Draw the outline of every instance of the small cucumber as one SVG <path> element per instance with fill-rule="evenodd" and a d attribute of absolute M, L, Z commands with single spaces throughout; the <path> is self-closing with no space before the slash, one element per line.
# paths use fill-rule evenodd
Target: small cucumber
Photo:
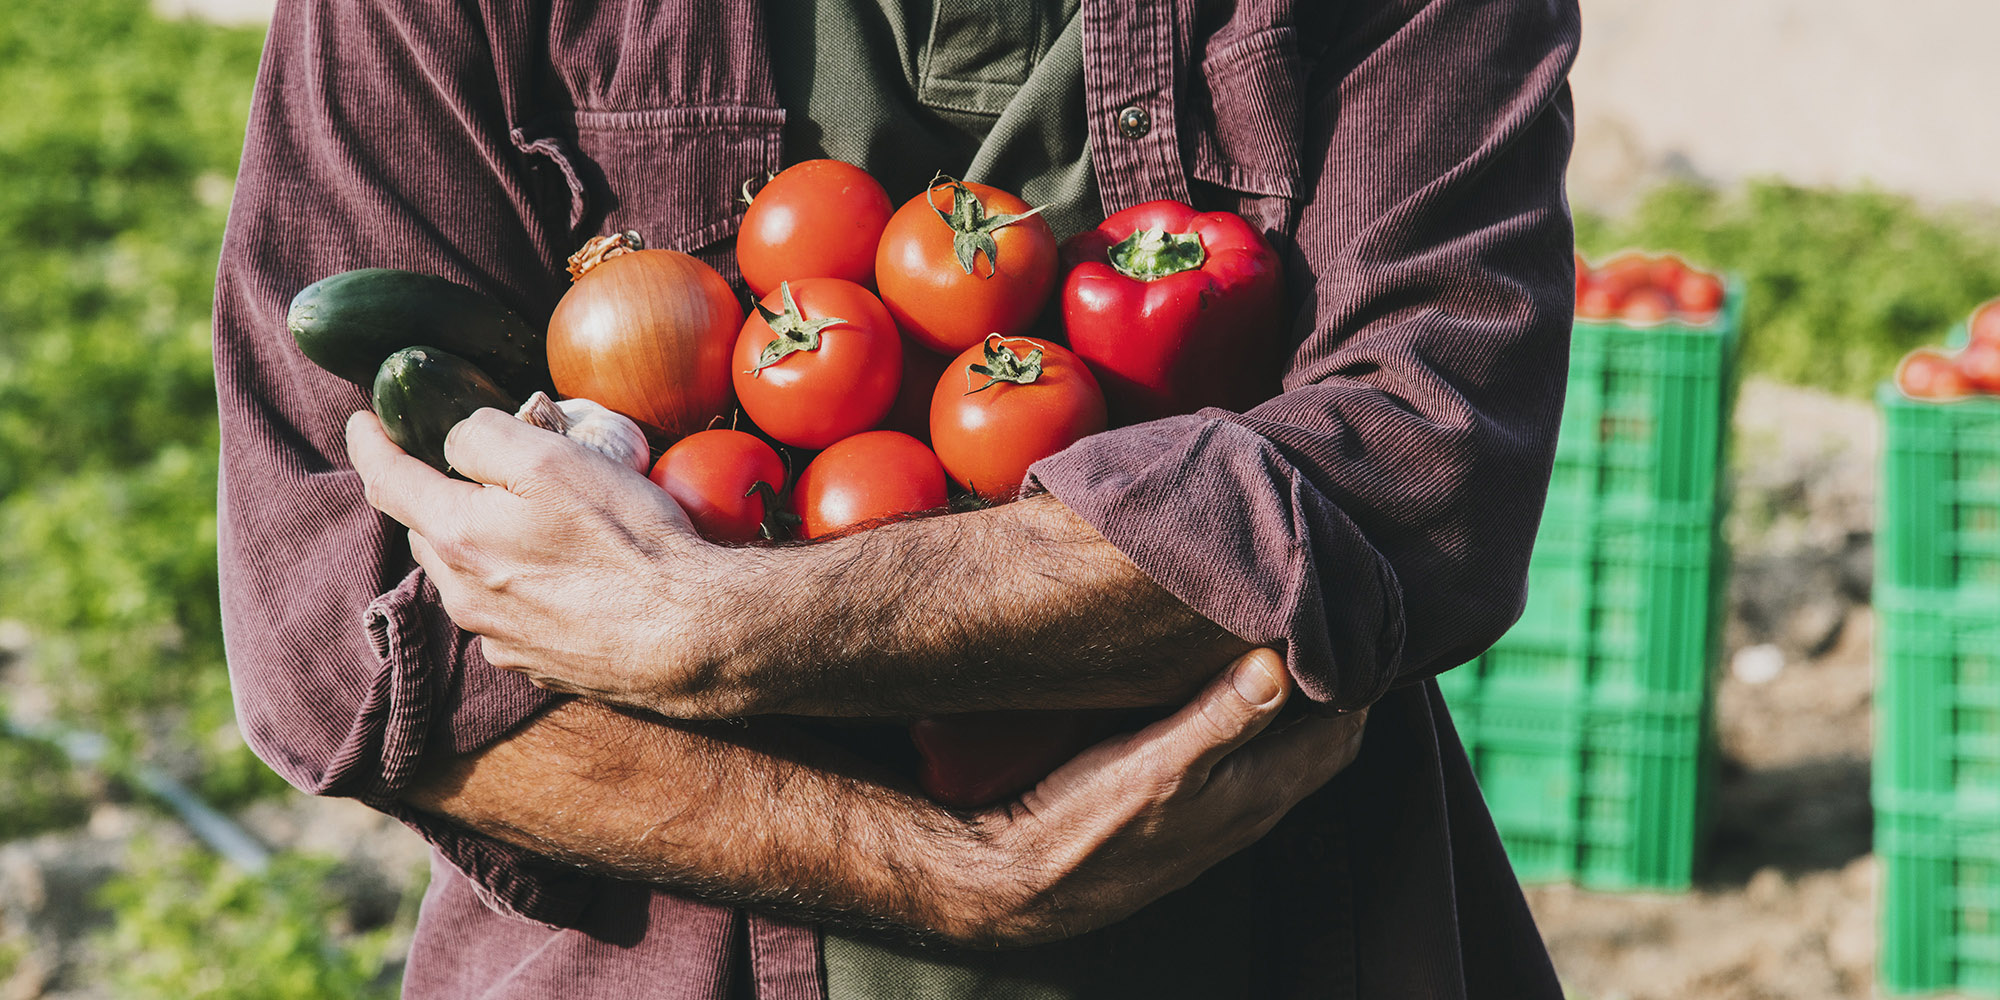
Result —
<path fill-rule="evenodd" d="M 384 359 L 397 350 L 417 344 L 433 345 L 473 362 L 510 390 L 524 397 L 549 385 L 543 336 L 494 298 L 442 278 L 397 269 L 371 268 L 342 272 L 319 280 L 299 292 L 290 304 L 286 324 L 302 352 L 318 366 L 367 390 Z"/>
<path fill-rule="evenodd" d="M 372 382 L 372 406 L 388 436 L 407 453 L 448 474 L 456 475 L 444 456 L 444 439 L 456 424 L 482 407 L 492 407 L 513 414 L 521 405 L 473 363 L 432 346 L 417 346 L 396 351 L 383 361 Z"/>

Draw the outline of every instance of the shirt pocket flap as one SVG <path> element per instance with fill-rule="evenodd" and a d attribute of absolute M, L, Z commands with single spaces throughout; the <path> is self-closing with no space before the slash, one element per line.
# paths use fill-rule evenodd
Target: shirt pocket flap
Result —
<path fill-rule="evenodd" d="M 1300 181 L 1299 61 L 1294 31 L 1287 26 L 1259 30 L 1235 39 L 1213 43 L 1201 59 L 1201 72 L 1192 87 L 1191 100 L 1201 126 L 1195 133 L 1190 165 L 1194 178 L 1246 193 L 1296 199 Z"/>
<path fill-rule="evenodd" d="M 581 215 L 580 236 L 636 229 L 650 247 L 691 252 L 734 236 L 743 215 L 739 195 L 748 179 L 760 180 L 780 166 L 783 111 L 776 108 L 711 106 L 614 112 L 580 111 L 574 115 L 574 133 L 586 206 Z"/>

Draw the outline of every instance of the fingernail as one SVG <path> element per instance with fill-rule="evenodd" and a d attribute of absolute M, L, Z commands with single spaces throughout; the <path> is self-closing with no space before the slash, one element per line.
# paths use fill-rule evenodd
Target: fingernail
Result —
<path fill-rule="evenodd" d="M 1275 700 L 1282 691 L 1281 681 L 1267 666 L 1263 657 L 1253 657 L 1238 666 L 1232 678 L 1233 685 L 1241 697 L 1254 706 L 1263 706 Z"/>

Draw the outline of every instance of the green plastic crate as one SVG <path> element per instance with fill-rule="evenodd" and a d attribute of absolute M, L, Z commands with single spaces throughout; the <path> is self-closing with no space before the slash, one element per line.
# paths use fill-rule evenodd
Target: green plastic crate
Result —
<path fill-rule="evenodd" d="M 1517 874 L 1524 882 L 1573 881 L 1589 888 L 1681 890 L 1690 884 L 1702 822 L 1709 761 L 1706 712 L 1638 706 L 1592 709 L 1489 699 L 1453 713 L 1481 788 Z"/>
<path fill-rule="evenodd" d="M 1571 880 L 1592 888 L 1684 890 L 1690 882 L 1702 823 L 1710 753 L 1706 736 L 1727 574 L 1727 550 L 1720 530 L 1728 419 L 1733 404 L 1741 288 L 1732 282 L 1723 312 L 1709 325 L 1578 323 L 1574 329 L 1566 399 L 1548 500 L 1530 564 L 1527 602 L 1521 620 L 1486 653 L 1438 678 L 1516 870 L 1525 881 Z"/>
<path fill-rule="evenodd" d="M 2000 814 L 2000 596 L 1984 600 L 1958 592 L 1877 585 L 1874 595 L 1877 620 L 1876 744 L 1872 772 L 1873 796 L 1878 809 L 1940 814 L 1972 810 Z"/>
<path fill-rule="evenodd" d="M 1562 705 L 1623 704 L 1643 700 L 1692 712 L 1705 700 L 1714 655 L 1727 558 L 1714 512 L 1661 511 L 1645 514 L 1612 504 L 1588 505 L 1552 498 L 1543 520 L 1530 565 L 1528 598 L 1521 619 L 1496 645 L 1472 662 L 1443 675 L 1447 698 L 1543 699 Z"/>
<path fill-rule="evenodd" d="M 1964 592 L 1967 596 L 2000 598 L 2000 399 L 1978 398 L 1943 403 L 1910 400 L 1887 384 L 1877 393 L 1885 428 L 1883 474 L 1877 541 L 1877 581 L 1898 587 Z"/>
<path fill-rule="evenodd" d="M 1885 993 L 1904 994 L 1950 990 L 2000 995 L 2000 816 L 1877 810 L 1874 838 L 1876 854 L 1881 865 L 1879 978 Z"/>
<path fill-rule="evenodd" d="M 1550 485 L 1551 500 L 1614 502 L 1698 511 L 1711 509 L 1719 494 L 1722 451 L 1727 438 L 1727 419 L 1733 400 L 1736 349 L 1742 303 L 1741 286 L 1731 281 L 1723 309 L 1711 323 L 1696 325 L 1673 321 L 1636 327 L 1613 322 L 1577 322 L 1573 328 L 1565 404 Z"/>

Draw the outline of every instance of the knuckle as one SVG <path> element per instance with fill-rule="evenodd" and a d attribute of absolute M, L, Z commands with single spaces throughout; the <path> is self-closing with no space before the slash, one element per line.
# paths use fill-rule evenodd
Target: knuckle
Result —
<path fill-rule="evenodd" d="M 524 477 L 543 482 L 557 482 L 567 477 L 568 458 L 560 448 L 540 442 L 537 446 L 524 452 L 521 470 Z"/>

